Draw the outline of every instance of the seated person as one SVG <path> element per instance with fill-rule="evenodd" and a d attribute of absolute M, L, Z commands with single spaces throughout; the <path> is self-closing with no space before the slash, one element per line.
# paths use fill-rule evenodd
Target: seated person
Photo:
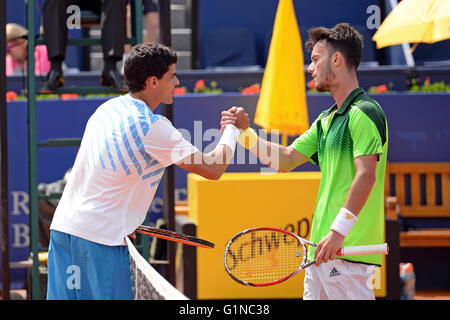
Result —
<path fill-rule="evenodd" d="M 159 35 L 159 19 L 158 4 L 158 0 L 143 0 L 143 6 L 144 28 L 143 42 L 157 42 Z M 132 36 L 131 16 L 131 7 L 129 1 L 131 0 L 128 0 L 127 9 L 127 36 L 130 37 Z M 130 44 L 126 44 L 124 49 L 123 64 L 125 61 L 127 56 L 130 51 L 132 46 Z M 122 65 L 121 72 L 123 75 L 123 69 L 124 65 Z"/>
<path fill-rule="evenodd" d="M 9 76 L 22 73 L 22 72 L 26 71 L 27 49 L 27 37 L 28 31 L 20 25 L 15 23 L 8 23 L 6 26 L 7 55 L 6 56 L 6 75 Z M 41 45 L 35 47 L 35 74 L 37 75 L 46 74 L 50 69 L 50 63 L 47 58 L 47 49 L 45 45 Z"/>
<path fill-rule="evenodd" d="M 103 86 L 107 86 L 122 91 L 127 91 L 122 77 L 119 73 L 116 66 L 117 62 L 122 59 L 126 37 L 126 0 L 45 0 L 43 8 L 43 18 L 44 40 L 47 46 L 48 54 L 48 58 L 51 63 L 51 69 L 47 76 L 47 78 L 40 90 L 42 92 L 52 92 L 59 87 L 64 86 L 64 77 L 62 68 L 62 64 L 65 58 L 67 43 L 67 7 L 71 5 L 77 5 L 84 10 L 88 10 L 101 15 L 101 39 L 104 63 L 104 66 L 100 81 Z"/>

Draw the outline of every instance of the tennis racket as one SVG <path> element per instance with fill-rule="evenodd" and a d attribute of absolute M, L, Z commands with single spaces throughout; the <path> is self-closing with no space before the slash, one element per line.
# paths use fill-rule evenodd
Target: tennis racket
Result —
<path fill-rule="evenodd" d="M 206 248 L 214 248 L 215 244 L 206 240 L 202 239 L 192 236 L 176 232 L 158 228 L 140 225 L 136 230 L 137 232 L 148 235 L 164 239 L 166 240 L 178 242 L 189 245 Z"/>
<path fill-rule="evenodd" d="M 225 268 L 231 278 L 243 285 L 260 287 L 274 285 L 287 280 L 299 272 L 315 263 L 315 261 L 307 261 L 307 245 L 316 247 L 317 244 L 304 239 L 288 231 L 282 229 L 269 227 L 258 227 L 245 230 L 235 235 L 227 244 L 224 255 Z M 388 254 L 388 245 L 386 243 L 378 245 L 369 245 L 363 246 L 343 247 L 338 251 L 337 256 L 343 256 L 373 254 Z"/>

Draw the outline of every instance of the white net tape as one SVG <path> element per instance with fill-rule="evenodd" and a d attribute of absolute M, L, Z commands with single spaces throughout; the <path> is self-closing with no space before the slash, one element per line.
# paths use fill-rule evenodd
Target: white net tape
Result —
<path fill-rule="evenodd" d="M 126 237 L 128 247 L 130 254 L 130 264 L 134 296 L 134 300 L 188 300 L 188 298 L 179 291 L 155 270 L 142 256 L 137 250 L 130 240 Z"/>

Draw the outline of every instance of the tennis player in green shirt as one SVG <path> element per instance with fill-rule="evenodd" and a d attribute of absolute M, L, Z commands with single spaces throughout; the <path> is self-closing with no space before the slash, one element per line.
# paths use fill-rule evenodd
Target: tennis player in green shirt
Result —
<path fill-rule="evenodd" d="M 334 259 L 336 253 L 341 246 L 380 244 L 384 242 L 384 179 L 387 155 L 388 133 L 386 117 L 380 105 L 374 100 L 368 97 L 359 85 L 356 74 L 362 55 L 363 37 L 350 25 L 342 23 L 330 29 L 322 27 L 309 29 L 309 39 L 305 45 L 311 52 L 311 63 L 308 69 L 319 92 L 330 92 L 336 103 L 332 107 L 322 112 L 307 131 L 296 139 L 289 147 L 266 141 L 258 137 L 255 131 L 249 127 L 241 134 L 240 142 L 245 135 L 249 138 L 248 144 L 242 143 L 263 162 L 281 172 L 288 172 L 309 161 L 319 165 L 322 175 L 312 225 L 310 240 L 319 244 L 316 249 L 310 248 L 308 260 L 316 259 L 317 263 L 306 270 L 303 299 L 375 299 L 372 283 L 375 266 L 381 265 L 382 259 L 381 255 L 354 256 Z M 222 112 L 222 123 L 229 123 L 234 117 L 233 112 Z M 273 154 L 278 154 L 279 159 L 273 159 Z"/>

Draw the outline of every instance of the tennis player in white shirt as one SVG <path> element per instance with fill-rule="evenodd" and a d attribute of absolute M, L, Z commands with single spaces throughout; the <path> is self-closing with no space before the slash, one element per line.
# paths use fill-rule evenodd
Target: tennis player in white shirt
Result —
<path fill-rule="evenodd" d="M 184 138 L 168 119 L 153 112 L 160 103 L 171 104 L 173 100 L 173 92 L 179 81 L 176 75 L 177 55 L 172 49 L 156 43 L 144 43 L 134 47 L 125 62 L 124 74 L 129 94 L 108 100 L 97 109 L 87 122 L 81 145 L 68 181 L 52 221 L 48 260 L 48 280 L 47 299 L 133 299 L 128 249 L 124 238 L 133 232 L 143 222 L 166 167 L 173 164 L 209 179 L 219 179 L 232 159 L 240 129 L 246 129 L 249 125 L 248 115 L 240 108 L 236 108 L 237 118 L 228 122 L 222 118 L 221 127 L 226 126 L 216 148 L 208 154 L 204 154 Z"/>

